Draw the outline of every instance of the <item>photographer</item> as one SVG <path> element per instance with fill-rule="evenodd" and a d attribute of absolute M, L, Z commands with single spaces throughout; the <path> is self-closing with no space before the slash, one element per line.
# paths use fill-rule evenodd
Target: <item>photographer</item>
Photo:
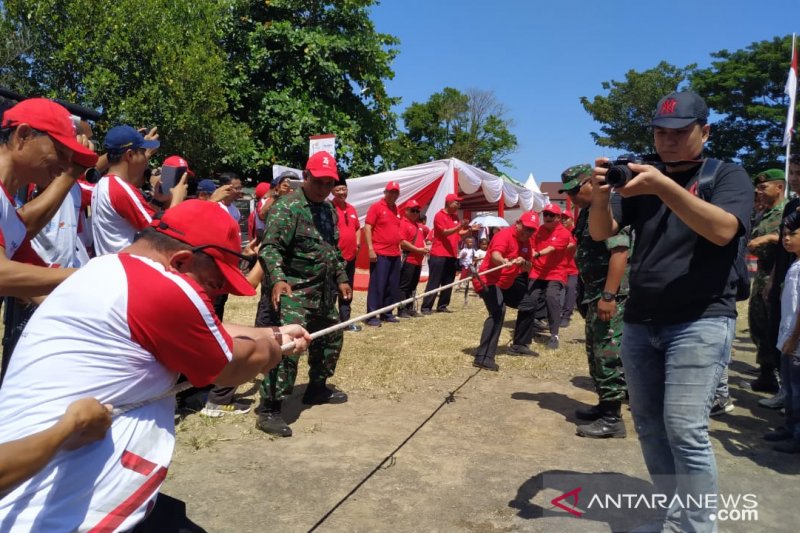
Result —
<path fill-rule="evenodd" d="M 707 188 L 698 184 L 706 164 L 702 158 L 703 148 L 709 137 L 708 109 L 702 97 L 689 91 L 671 93 L 660 100 L 652 122 L 655 147 L 662 164 L 628 164 L 614 172 L 631 172 L 632 178 L 614 187 L 622 198 L 621 215 L 615 220 L 609 205 L 611 187 L 606 183 L 607 159 L 599 158 L 594 173 L 589 225 L 592 239 L 605 240 L 629 224 L 635 239 L 630 264 L 630 291 L 625 313 L 621 356 L 630 393 L 630 405 L 647 467 L 660 494 L 677 494 L 683 502 L 688 495 L 717 494 L 717 470 L 708 432 L 709 413 L 717 384 L 728 362 L 735 329 L 737 285 L 740 278 L 735 263 L 740 252 L 740 239 L 748 233 L 754 190 L 745 169 L 731 163 L 721 163 Z M 715 508 L 692 506 L 682 510 L 675 501 L 666 514 L 665 529 L 708 532 L 718 529 L 711 517 Z"/>

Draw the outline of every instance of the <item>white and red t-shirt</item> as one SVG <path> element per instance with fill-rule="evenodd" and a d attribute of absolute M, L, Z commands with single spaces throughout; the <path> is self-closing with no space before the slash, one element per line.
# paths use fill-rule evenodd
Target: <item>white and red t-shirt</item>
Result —
<path fill-rule="evenodd" d="M 510 261 L 522 256 L 527 261 L 531 260 L 533 251 L 530 246 L 530 241 L 519 243 L 516 225 L 503 229 L 493 237 L 478 270 L 482 272 L 498 267 L 492 263 L 491 258 L 493 251 L 498 251 L 502 257 Z M 495 285 L 503 290 L 511 287 L 516 279 L 523 271 L 519 265 L 513 265 L 508 267 L 480 276 L 480 283 L 473 277 L 473 285 L 477 292 L 485 286 Z"/>
<path fill-rule="evenodd" d="M 360 222 L 355 208 L 350 203 L 345 203 L 345 207 L 341 208 L 336 202 L 332 202 L 337 211 L 337 225 L 339 233 L 339 237 L 338 246 L 342 253 L 344 261 L 351 261 L 356 258 L 357 248 L 357 234 L 360 229 Z"/>
<path fill-rule="evenodd" d="M 27 228 L 17 212 L 17 207 L 15 201 L 5 188 L 0 182 L 0 216 L 0 245 L 4 247 L 6 258 L 11 259 L 26 241 Z"/>
<path fill-rule="evenodd" d="M 132 243 L 136 233 L 150 225 L 155 211 L 145 199 L 139 189 L 115 175 L 107 175 L 100 179 L 94 189 L 92 197 L 92 228 L 95 252 L 97 256 L 118 252 Z"/>
<path fill-rule="evenodd" d="M 81 178 L 76 181 L 80 187 L 81 193 L 81 205 L 78 217 L 78 236 L 86 249 L 92 248 L 93 240 L 91 224 L 87 217 L 87 208 L 91 208 L 91 202 L 95 184 L 90 183 Z"/>
<path fill-rule="evenodd" d="M 32 239 L 31 244 L 34 250 L 46 265 L 53 267 L 80 267 L 88 262 L 88 255 L 83 244 L 78 235 L 79 216 L 81 212 L 82 196 L 80 185 L 76 183 L 72 187 L 53 217 L 36 236 Z"/>
<path fill-rule="evenodd" d="M 393 257 L 399 257 L 401 253 L 399 245 L 400 241 L 400 216 L 396 205 L 390 207 L 384 198 L 371 206 L 368 211 L 365 221 L 365 223 L 372 226 L 372 241 L 374 252 L 378 255 Z"/>
<path fill-rule="evenodd" d="M 426 233 L 422 230 L 426 227 L 419 223 L 415 223 L 405 218 L 401 222 L 401 230 L 400 228 L 401 239 L 410 243 L 416 247 L 421 248 L 425 248 L 425 237 Z M 405 260 L 408 264 L 422 266 L 425 254 L 416 252 L 408 252 Z"/>
<path fill-rule="evenodd" d="M 14 440 L 42 430 L 54 424 L 72 401 L 89 396 L 118 407 L 150 399 L 169 391 L 181 372 L 197 387 L 212 383 L 232 357 L 232 340 L 219 323 L 208 297 L 192 279 L 166 271 L 162 265 L 146 258 L 121 254 L 96 258 L 67 279 L 48 296 L 27 325 L 16 348 L 0 393 L 0 442 Z M 142 519 L 165 478 L 174 447 L 174 397 L 170 396 L 115 417 L 104 439 L 74 451 L 60 451 L 43 470 L 0 500 L 0 529 L 22 531 L 107 531 L 128 530 Z"/>
<path fill-rule="evenodd" d="M 530 278 L 549 281 L 558 281 L 567 284 L 567 264 L 566 260 L 567 248 L 572 238 L 571 232 L 559 223 L 550 229 L 543 225 L 534 234 L 531 239 L 534 253 L 551 246 L 555 248 L 553 252 L 535 259 L 530 270 Z"/>
<path fill-rule="evenodd" d="M 461 237 L 457 231 L 445 236 L 443 231 L 461 225 L 457 214 L 450 214 L 444 208 L 434 215 L 433 238 L 430 255 L 437 257 L 450 257 L 454 258 L 458 257 L 458 248 Z"/>

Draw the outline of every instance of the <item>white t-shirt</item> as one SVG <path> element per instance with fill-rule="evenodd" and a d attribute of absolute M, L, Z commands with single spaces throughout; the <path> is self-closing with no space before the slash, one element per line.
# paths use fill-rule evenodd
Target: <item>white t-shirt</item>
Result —
<path fill-rule="evenodd" d="M 170 390 L 181 372 L 197 387 L 211 383 L 232 357 L 232 340 L 217 321 L 211 302 L 199 286 L 189 278 L 166 271 L 161 265 L 146 258 L 122 254 L 95 258 L 55 289 L 38 309 L 21 335 L 0 393 L 0 442 L 11 441 L 40 431 L 54 424 L 73 400 L 89 396 L 116 407 L 151 399 Z M 0 500 L 0 531 L 113 531 L 130 529 L 144 517 L 167 473 L 174 446 L 174 397 L 169 397 L 117 416 L 104 439 L 74 451 L 60 451 L 42 471 Z"/>
<path fill-rule="evenodd" d="M 465 248 L 467 247 L 461 249 L 459 253 L 459 263 L 462 268 L 469 268 L 473 264 L 473 260 L 475 252 L 474 248 Z"/>
<path fill-rule="evenodd" d="M 27 228 L 17 212 L 16 203 L 10 195 L 0 183 L 0 219 L 0 243 L 5 249 L 5 254 L 8 259 L 11 259 L 26 241 Z"/>
<path fill-rule="evenodd" d="M 138 188 L 128 183 L 118 176 L 114 175 L 107 175 L 100 179 L 94 188 L 92 195 L 92 230 L 96 256 L 117 253 L 132 243 L 136 233 L 145 228 L 151 223 L 155 211 L 146 201 Z"/>
<path fill-rule="evenodd" d="M 60 267 L 80 267 L 88 261 L 88 255 L 83 244 L 78 237 L 78 222 L 81 209 L 81 188 L 79 184 L 75 183 L 52 218 L 39 233 L 32 239 L 31 244 L 34 250 L 47 266 Z"/>
<path fill-rule="evenodd" d="M 798 305 L 800 305 L 800 261 L 795 260 L 790 267 L 785 277 L 781 298 L 781 317 L 777 345 L 777 350 L 782 350 L 783 345 L 789 338 L 794 328 L 797 319 Z M 800 356 L 800 345 L 793 355 Z"/>

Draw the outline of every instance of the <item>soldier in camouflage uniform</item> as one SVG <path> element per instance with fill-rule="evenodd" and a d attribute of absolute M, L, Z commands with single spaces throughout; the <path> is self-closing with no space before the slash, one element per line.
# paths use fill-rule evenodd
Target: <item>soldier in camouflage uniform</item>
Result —
<path fill-rule="evenodd" d="M 778 382 L 776 376 L 779 360 L 779 353 L 769 340 L 768 304 L 763 294 L 775 261 L 776 250 L 779 245 L 778 236 L 785 202 L 785 175 L 783 170 L 769 169 L 756 175 L 753 181 L 756 187 L 757 202 L 764 206 L 760 219 L 751 231 L 750 240 L 747 245 L 750 253 L 757 257 L 757 269 L 753 277 L 748 312 L 748 321 L 751 339 L 757 348 L 757 361 L 760 371 L 759 377 L 750 384 L 753 390 L 764 392 L 778 392 Z"/>
<path fill-rule="evenodd" d="M 622 335 L 624 307 L 628 292 L 628 254 L 630 243 L 628 228 L 624 228 L 617 234 L 602 242 L 595 242 L 589 234 L 588 221 L 592 189 L 591 181 L 592 169 L 588 164 L 572 166 L 562 173 L 563 189 L 559 192 L 566 192 L 581 211 L 573 231 L 577 244 L 575 259 L 584 288 L 582 303 L 588 308 L 585 320 L 585 338 L 590 374 L 594 382 L 599 398 L 599 405 L 575 410 L 578 419 L 593 421 L 589 424 L 578 426 L 577 434 L 584 437 L 597 438 L 613 437 L 622 438 L 627 435 L 621 412 L 621 403 L 625 399 L 627 390 L 620 353 Z M 618 198 L 612 198 L 612 209 L 619 209 L 620 203 Z"/>
<path fill-rule="evenodd" d="M 260 254 L 265 273 L 257 320 L 273 324 L 301 324 L 311 333 L 338 324 L 337 295 L 348 301 L 353 297 L 339 247 L 336 210 L 326 199 L 339 179 L 335 159 L 328 153 L 323 151 L 314 154 L 307 162 L 302 188 L 285 196 L 273 205 L 269 213 Z M 326 386 L 326 380 L 333 375 L 343 344 L 343 331 L 338 331 L 311 341 L 309 349 L 309 382 L 302 400 L 304 404 L 343 403 L 347 401 L 347 394 Z M 297 374 L 298 356 L 288 356 L 264 378 L 260 390 L 262 400 L 257 427 L 265 432 L 285 437 L 291 436 L 292 430 L 281 417 L 282 401 L 291 394 Z"/>

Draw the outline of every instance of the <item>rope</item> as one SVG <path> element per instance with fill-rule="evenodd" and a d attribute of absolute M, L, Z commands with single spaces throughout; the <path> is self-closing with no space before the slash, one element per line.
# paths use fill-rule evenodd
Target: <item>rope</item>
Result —
<path fill-rule="evenodd" d="M 376 473 L 388 462 L 393 466 L 396 454 L 446 405 L 455 402 L 455 394 L 469 382 L 474 377 L 482 370 L 479 369 L 467 377 L 464 382 L 446 396 L 437 408 L 419 425 L 388 455 L 354 487 L 314 524 L 307 532 L 311 533 L 317 529 L 343 504 L 352 496 Z"/>
<path fill-rule="evenodd" d="M 317 331 L 310 335 L 312 340 L 345 328 L 352 324 L 357 323 L 390 311 L 396 308 L 456 286 L 460 284 L 470 282 L 474 275 L 468 277 L 418 295 L 414 295 L 406 299 L 360 316 Z M 112 410 L 112 418 L 138 408 L 163 399 L 192 388 L 192 384 L 187 381 L 176 384 L 166 392 L 153 398 L 121 406 Z M 506 263 L 479 273 L 483 275 L 509 267 L 511 263 Z M 282 353 L 287 353 L 294 349 L 295 345 L 293 340 L 281 346 Z"/>

